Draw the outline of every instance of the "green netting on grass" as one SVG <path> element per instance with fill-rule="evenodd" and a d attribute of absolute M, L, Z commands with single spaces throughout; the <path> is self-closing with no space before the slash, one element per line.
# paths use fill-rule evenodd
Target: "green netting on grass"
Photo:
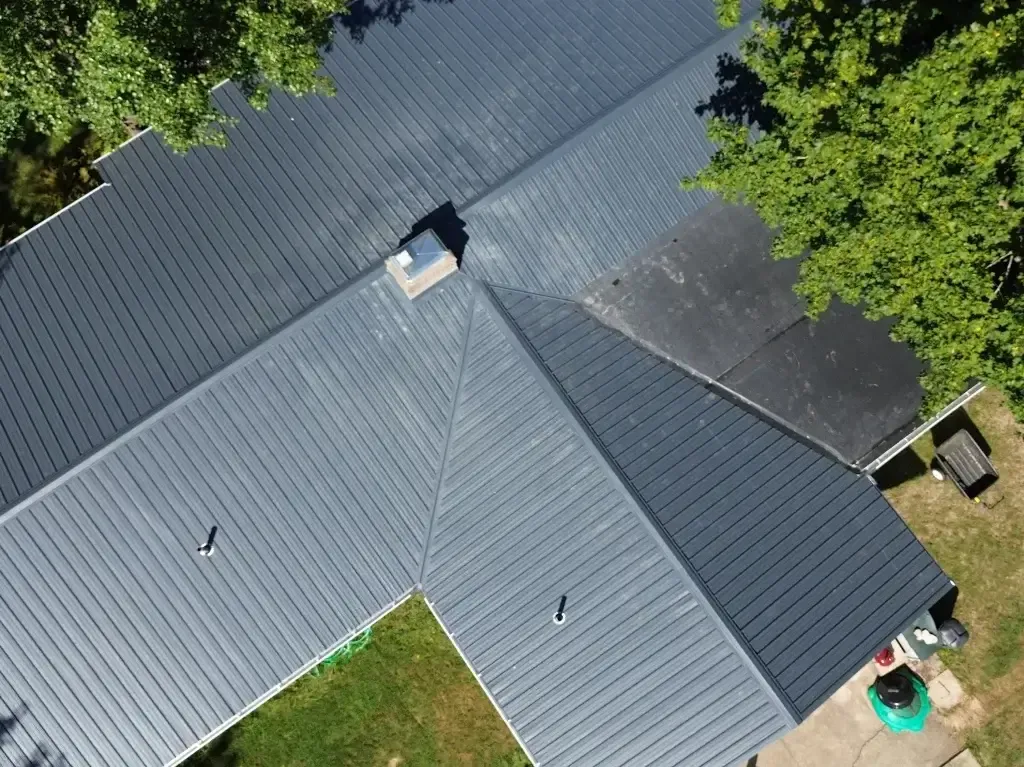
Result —
<path fill-rule="evenodd" d="M 372 637 L 372 627 L 367 627 L 321 661 L 310 673 L 314 676 L 319 676 L 328 668 L 346 662 L 356 653 L 366 648 Z"/>

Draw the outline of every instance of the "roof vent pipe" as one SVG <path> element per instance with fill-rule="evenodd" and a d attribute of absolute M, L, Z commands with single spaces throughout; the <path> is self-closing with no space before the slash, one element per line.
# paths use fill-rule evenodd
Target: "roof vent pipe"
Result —
<path fill-rule="evenodd" d="M 208 557 L 212 556 L 215 550 L 214 541 L 218 528 L 217 526 L 213 526 L 210 530 L 206 542 L 203 543 L 196 549 L 201 556 Z"/>
<path fill-rule="evenodd" d="M 448 250 L 432 230 L 427 229 L 408 242 L 385 261 L 386 268 L 409 298 L 414 298 L 457 270 L 458 264 L 455 255 Z"/>
<path fill-rule="evenodd" d="M 558 609 L 553 616 L 553 622 L 557 625 L 562 625 L 565 621 L 566 617 L 564 612 L 567 598 L 564 594 L 560 600 Z"/>

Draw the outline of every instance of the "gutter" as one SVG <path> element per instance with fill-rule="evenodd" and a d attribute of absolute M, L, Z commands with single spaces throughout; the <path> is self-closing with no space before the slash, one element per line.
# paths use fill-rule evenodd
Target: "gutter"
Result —
<path fill-rule="evenodd" d="M 928 432 L 953 412 L 965 405 L 984 390 L 985 386 L 980 383 L 976 383 L 966 391 L 929 419 L 920 425 L 899 441 L 884 452 L 861 470 L 863 474 L 871 475 L 901 452 L 921 436 Z"/>

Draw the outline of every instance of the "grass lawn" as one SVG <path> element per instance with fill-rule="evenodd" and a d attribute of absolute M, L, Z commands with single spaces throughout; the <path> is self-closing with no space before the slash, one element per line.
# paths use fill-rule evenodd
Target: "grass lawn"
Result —
<path fill-rule="evenodd" d="M 942 566 L 958 584 L 960 592 L 955 614 L 971 630 L 971 642 L 960 652 L 943 652 L 944 661 L 979 705 L 954 713 L 952 718 L 983 767 L 1021 767 L 1024 763 L 1024 429 L 1017 425 L 996 392 L 985 391 L 968 406 L 969 416 L 991 447 L 992 458 L 1001 479 L 986 494 L 989 503 L 1002 496 L 991 508 L 964 499 L 950 481 L 938 482 L 926 472 L 933 455 L 933 439 L 926 436 L 914 443 L 914 455 L 907 455 L 877 476 L 882 487 L 894 483 L 885 493 Z"/>
<path fill-rule="evenodd" d="M 189 767 L 427 767 L 465 765 L 485 767 L 522 767 L 529 763 L 508 729 L 421 598 L 417 595 L 375 624 L 371 643 L 347 663 L 326 670 L 322 677 L 307 676 L 258 709 L 185 764 Z"/>

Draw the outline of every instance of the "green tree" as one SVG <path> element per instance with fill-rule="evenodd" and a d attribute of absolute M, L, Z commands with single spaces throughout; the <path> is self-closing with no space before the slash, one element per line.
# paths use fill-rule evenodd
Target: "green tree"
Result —
<path fill-rule="evenodd" d="M 61 209 L 97 185 L 98 177 L 90 162 L 99 154 L 101 148 L 95 135 L 79 125 L 67 140 L 62 142 L 37 134 L 31 134 L 20 140 L 11 142 L 6 156 L 0 157 L 0 245 Z"/>
<path fill-rule="evenodd" d="M 1017 1 L 865 0 L 763 0 L 762 15 L 741 45 L 741 60 L 719 68 L 729 79 L 706 106 L 714 112 L 708 134 L 718 148 L 707 168 L 682 183 L 689 188 L 699 186 L 754 206 L 766 223 L 780 230 L 772 249 L 777 258 L 803 258 L 797 292 L 807 299 L 809 314 L 818 316 L 834 297 L 862 308 L 869 318 L 894 317 L 893 338 L 908 343 L 928 368 L 922 379 L 928 412 L 944 405 L 976 379 L 1005 391 L 1018 417 L 1024 417 L 1024 155 L 1024 11 Z M 738 0 L 719 0 L 719 17 L 726 24 L 739 20 Z"/>
<path fill-rule="evenodd" d="M 0 146 L 23 137 L 26 127 L 62 142 L 80 124 L 88 125 L 107 149 L 127 138 L 138 125 L 153 126 L 177 151 L 201 144 L 223 145 L 226 117 L 211 102 L 210 89 L 228 78 L 238 83 L 254 106 L 265 106 L 271 86 L 296 94 L 331 90 L 329 81 L 318 73 L 321 47 L 329 43 L 337 0 L 4 0 L 0 5 Z"/>

